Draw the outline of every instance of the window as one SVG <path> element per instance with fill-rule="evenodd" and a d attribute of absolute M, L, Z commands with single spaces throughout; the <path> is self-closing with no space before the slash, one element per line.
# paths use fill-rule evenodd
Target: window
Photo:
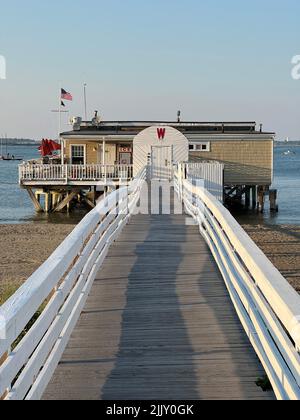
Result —
<path fill-rule="evenodd" d="M 210 152 L 210 142 L 200 142 L 195 143 L 191 143 L 189 146 L 189 150 L 192 151 L 206 152 Z"/>
<path fill-rule="evenodd" d="M 84 165 L 85 163 L 85 146 L 81 145 L 72 145 L 71 148 L 71 163 L 74 165 Z"/>

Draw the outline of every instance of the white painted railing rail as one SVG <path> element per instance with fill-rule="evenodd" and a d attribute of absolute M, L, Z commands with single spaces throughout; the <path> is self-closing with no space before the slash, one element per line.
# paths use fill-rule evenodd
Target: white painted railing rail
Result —
<path fill-rule="evenodd" d="M 102 165 L 98 164 L 80 165 L 63 165 L 49 164 L 45 165 L 37 164 L 30 164 L 24 163 L 19 166 L 19 178 L 20 184 L 26 184 L 26 182 L 59 182 L 63 185 L 76 181 L 92 181 L 128 179 L 133 179 L 133 165 Z"/>
<path fill-rule="evenodd" d="M 192 182 L 183 178 L 180 165 L 175 173 L 175 189 L 184 203 L 186 212 L 194 218 L 199 225 L 201 233 L 206 240 L 220 269 L 239 317 L 248 336 L 268 375 L 277 398 L 284 400 L 300 400 L 300 297 L 262 252 L 249 237 L 224 206 L 205 189 L 196 185 L 197 181 Z"/>
<path fill-rule="evenodd" d="M 218 162 L 210 161 L 196 163 L 192 163 L 180 164 L 182 169 L 186 174 L 186 178 L 192 181 L 199 178 L 204 180 L 204 187 L 216 198 L 223 203 L 224 195 L 224 174 L 225 166 Z"/>
<path fill-rule="evenodd" d="M 106 256 L 110 246 L 118 236 L 134 211 L 140 197 L 140 192 L 147 174 L 145 168 L 130 184 L 108 195 L 94 210 L 90 212 L 50 257 L 28 280 L 0 309 L 0 334 L 0 398 L 8 400 L 40 399 L 53 374 L 66 346 L 83 308 L 96 275 Z M 20 335 L 42 305 L 43 309 L 40 316 L 26 334 L 20 339 Z M 18 338 L 20 341 L 16 346 L 15 342 Z"/>

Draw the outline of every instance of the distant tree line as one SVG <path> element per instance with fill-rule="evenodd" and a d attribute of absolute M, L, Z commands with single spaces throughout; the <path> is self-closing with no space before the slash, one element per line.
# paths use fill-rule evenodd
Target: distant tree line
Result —
<path fill-rule="evenodd" d="M 35 145 L 40 143 L 41 142 L 32 139 L 18 138 L 8 138 L 0 137 L 0 141 L 2 141 L 3 145 L 7 143 L 7 144 L 12 145 Z"/>

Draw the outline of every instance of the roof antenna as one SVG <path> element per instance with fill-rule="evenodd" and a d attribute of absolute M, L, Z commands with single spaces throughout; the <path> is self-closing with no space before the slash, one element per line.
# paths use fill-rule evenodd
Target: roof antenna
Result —
<path fill-rule="evenodd" d="M 181 121 L 181 113 L 180 109 L 177 113 L 177 122 L 180 123 Z"/>

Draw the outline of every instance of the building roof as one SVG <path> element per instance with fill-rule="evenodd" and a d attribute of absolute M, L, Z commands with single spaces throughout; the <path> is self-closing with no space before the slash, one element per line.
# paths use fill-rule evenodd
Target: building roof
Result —
<path fill-rule="evenodd" d="M 265 132 L 258 130 L 256 122 L 187 122 L 153 121 L 108 121 L 96 123 L 90 122 L 81 122 L 76 124 L 75 123 L 72 131 L 61 133 L 62 137 L 91 136 L 108 136 L 112 135 L 125 136 L 135 136 L 146 128 L 153 126 L 169 126 L 175 128 L 185 134 L 236 134 L 262 134 L 275 135 L 275 133 Z"/>

